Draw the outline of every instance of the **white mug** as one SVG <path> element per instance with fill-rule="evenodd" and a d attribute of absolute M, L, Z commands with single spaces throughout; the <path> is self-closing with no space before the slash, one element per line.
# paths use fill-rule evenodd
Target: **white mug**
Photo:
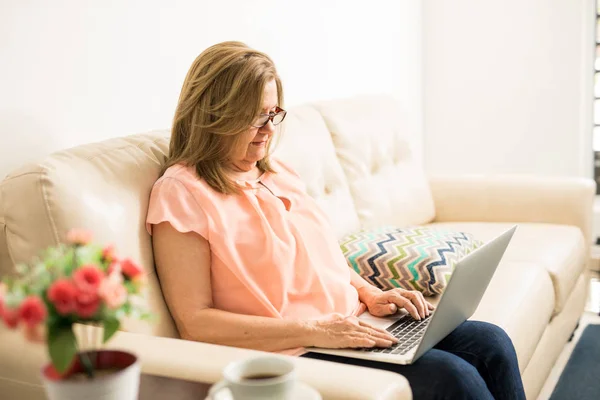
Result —
<path fill-rule="evenodd" d="M 209 400 L 231 399 L 231 396 L 223 397 L 223 392 L 228 388 L 234 400 L 282 400 L 291 398 L 296 380 L 296 373 L 294 363 L 282 357 L 274 356 L 266 356 L 230 363 L 223 371 L 224 379 L 212 386 L 209 392 Z"/>

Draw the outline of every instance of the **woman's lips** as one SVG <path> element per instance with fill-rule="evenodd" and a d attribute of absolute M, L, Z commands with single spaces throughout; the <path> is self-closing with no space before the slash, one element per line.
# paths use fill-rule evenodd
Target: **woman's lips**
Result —
<path fill-rule="evenodd" d="M 260 141 L 258 142 L 251 142 L 252 145 L 257 146 L 262 146 L 267 142 L 265 141 Z"/>

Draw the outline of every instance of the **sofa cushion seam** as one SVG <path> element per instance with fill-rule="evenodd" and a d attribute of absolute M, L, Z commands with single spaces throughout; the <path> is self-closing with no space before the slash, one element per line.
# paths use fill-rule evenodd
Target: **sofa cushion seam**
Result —
<path fill-rule="evenodd" d="M 5 239 L 6 241 L 6 247 L 8 255 L 9 258 L 13 265 L 15 265 L 14 257 L 13 256 L 9 245 L 8 244 L 8 227 L 5 223 L 1 223 L 2 227 L 3 225 Z"/>
<path fill-rule="evenodd" d="M 24 172 L 18 175 L 10 176 L 5 177 L 1 184 L 3 184 L 10 181 L 24 176 L 31 175 L 41 174 L 43 172 L 41 171 L 27 171 L 29 172 Z M 43 169 L 47 168 L 44 166 L 42 166 Z"/>
<path fill-rule="evenodd" d="M 0 201 L 0 207 L 2 207 L 2 209 L 0 215 L 2 216 L 2 220 L 0 220 L 0 224 L 4 225 L 3 226 L 4 233 L 6 245 L 6 248 L 8 256 L 13 265 L 15 264 L 15 261 L 10 248 L 9 243 L 8 230 L 9 232 L 8 224 L 6 223 L 5 214 L 5 203 L 4 201 Z M 0 185 L 0 192 L 2 189 L 2 185 Z M 5 198 L 2 196 L 0 196 L 0 200 L 1 199 Z"/>
<path fill-rule="evenodd" d="M 50 223 L 51 228 L 53 232 L 54 240 L 55 244 L 59 244 L 58 233 L 55 222 L 51 215 L 47 192 L 45 187 L 44 180 L 46 180 L 48 176 L 47 174 L 47 170 L 44 170 L 40 175 L 39 181 L 42 193 L 44 204 L 44 208 L 47 216 Z"/>

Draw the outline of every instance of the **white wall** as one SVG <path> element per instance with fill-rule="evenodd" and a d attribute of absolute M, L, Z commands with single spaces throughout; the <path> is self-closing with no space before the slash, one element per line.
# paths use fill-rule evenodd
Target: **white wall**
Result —
<path fill-rule="evenodd" d="M 269 54 L 277 65 L 284 82 L 288 105 L 361 93 L 391 92 L 404 102 L 418 135 L 421 128 L 421 6 L 419 0 L 385 1 L 277 1 L 273 0 L 181 1 L 3 0 L 0 6 L 0 178 L 12 168 L 54 150 L 82 143 L 149 130 L 169 127 L 183 79 L 193 59 L 206 47 L 223 40 L 240 40 Z"/>
<path fill-rule="evenodd" d="M 432 173 L 524 173 L 567 176 L 592 176 L 591 142 L 591 109 L 592 89 L 594 0 L 451 0 L 424 0 L 423 19 L 424 109 L 424 142 L 426 167 Z"/>

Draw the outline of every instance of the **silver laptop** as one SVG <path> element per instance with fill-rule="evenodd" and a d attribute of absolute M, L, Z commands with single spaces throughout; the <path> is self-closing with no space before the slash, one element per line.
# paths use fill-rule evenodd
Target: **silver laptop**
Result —
<path fill-rule="evenodd" d="M 420 321 L 414 320 L 404 309 L 391 317 L 385 318 L 375 317 L 366 312 L 358 318 L 376 327 L 385 329 L 399 339 L 399 343 L 389 348 L 349 349 L 337 349 L 309 348 L 308 351 L 369 360 L 399 364 L 411 364 L 445 337 L 464 321 L 471 317 L 478 305 L 517 227 L 513 227 L 496 238 L 477 249 L 460 260 L 457 264 L 434 312 L 427 318 Z"/>

